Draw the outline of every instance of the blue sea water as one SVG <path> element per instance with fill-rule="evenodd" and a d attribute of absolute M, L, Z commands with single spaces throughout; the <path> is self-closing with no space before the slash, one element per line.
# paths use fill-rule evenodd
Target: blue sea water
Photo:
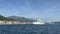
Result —
<path fill-rule="evenodd" d="M 0 25 L 0 34 L 60 34 L 60 25 L 56 24 L 50 24 L 46 25 L 48 24 L 43 25 L 39 25 L 27 24 L 19 24 L 21 25 L 18 24 L 16 25 Z"/>

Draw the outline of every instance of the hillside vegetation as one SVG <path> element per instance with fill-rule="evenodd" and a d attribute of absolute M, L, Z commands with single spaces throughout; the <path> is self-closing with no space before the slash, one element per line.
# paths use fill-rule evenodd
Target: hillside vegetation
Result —
<path fill-rule="evenodd" d="M 28 18 L 16 16 L 11 16 L 7 17 L 0 15 L 0 20 L 2 21 L 6 20 L 7 21 L 15 21 L 26 22 L 31 22 L 38 21 L 36 19 Z"/>

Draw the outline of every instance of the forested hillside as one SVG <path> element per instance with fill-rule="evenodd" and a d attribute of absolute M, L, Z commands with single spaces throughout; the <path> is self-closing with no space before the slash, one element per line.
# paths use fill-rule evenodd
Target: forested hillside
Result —
<path fill-rule="evenodd" d="M 0 15 L 0 20 L 3 21 L 5 20 L 10 21 L 15 21 L 26 22 L 31 22 L 38 21 L 36 19 L 28 18 L 16 16 L 11 16 L 7 17 Z"/>

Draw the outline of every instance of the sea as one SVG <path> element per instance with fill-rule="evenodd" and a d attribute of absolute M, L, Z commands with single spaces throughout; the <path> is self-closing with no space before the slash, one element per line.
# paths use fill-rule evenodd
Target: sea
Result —
<path fill-rule="evenodd" d="M 60 24 L 42 24 L 44 25 L 40 24 L 17 24 L 13 25 L 0 25 L 0 34 L 60 34 Z"/>

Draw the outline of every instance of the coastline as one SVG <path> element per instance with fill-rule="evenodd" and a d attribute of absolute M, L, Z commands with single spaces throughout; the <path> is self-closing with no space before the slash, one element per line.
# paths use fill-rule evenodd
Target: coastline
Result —
<path fill-rule="evenodd" d="M 13 21 L 0 21 L 0 25 L 6 25 L 17 24 L 32 24 L 32 22 L 25 22 Z"/>

